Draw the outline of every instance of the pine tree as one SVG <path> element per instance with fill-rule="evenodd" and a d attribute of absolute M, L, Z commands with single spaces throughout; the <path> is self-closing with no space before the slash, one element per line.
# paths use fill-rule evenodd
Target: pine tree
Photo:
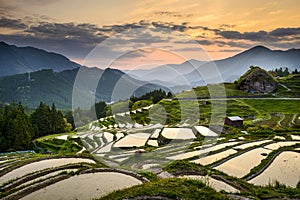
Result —
<path fill-rule="evenodd" d="M 31 121 L 32 125 L 35 130 L 35 138 L 47 135 L 51 133 L 52 133 L 51 113 L 49 106 L 48 106 L 42 102 L 41 102 L 39 106 L 31 115 Z"/>
<path fill-rule="evenodd" d="M 1 139 L 3 143 L 1 146 L 1 151 L 6 151 L 21 150 L 28 149 L 30 145 L 32 136 L 32 129 L 28 118 L 24 111 L 23 107 L 20 103 L 18 107 L 13 106 L 11 107 L 7 106 L 5 109 L 3 116 L 2 126 L 2 130 Z"/>
<path fill-rule="evenodd" d="M 14 149 L 15 150 L 24 150 L 29 148 L 31 140 L 31 127 L 28 119 L 21 104 L 17 107 L 15 118 L 13 119 L 9 125 L 8 130 L 8 139 L 10 144 L 10 148 Z"/>

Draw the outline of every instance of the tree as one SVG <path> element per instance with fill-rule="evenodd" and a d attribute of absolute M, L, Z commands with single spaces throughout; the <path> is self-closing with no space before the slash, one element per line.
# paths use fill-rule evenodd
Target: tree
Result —
<path fill-rule="evenodd" d="M 297 69 L 297 68 L 291 73 L 294 74 L 298 74 L 299 73 Z"/>
<path fill-rule="evenodd" d="M 40 104 L 38 108 L 31 114 L 31 122 L 33 127 L 35 131 L 35 138 L 36 138 L 50 134 L 53 130 L 52 128 L 51 117 L 51 113 L 50 109 L 47 105 L 42 102 L 40 102 Z"/>
<path fill-rule="evenodd" d="M 69 112 L 66 112 L 64 116 L 66 119 L 68 123 L 70 123 L 72 127 L 71 130 L 75 129 L 75 124 L 73 116 L 73 112 L 71 111 L 67 111 Z"/>
<path fill-rule="evenodd" d="M 41 102 L 39 106 L 31 115 L 31 122 L 35 130 L 35 138 L 51 134 L 64 132 L 71 131 L 71 125 L 67 123 L 67 121 L 64 117 L 61 111 L 57 110 L 55 105 L 53 102 L 51 109 L 47 105 L 42 102 Z"/>
<path fill-rule="evenodd" d="M 96 103 L 95 102 L 94 106 L 91 107 L 90 111 L 90 115 L 92 118 L 95 111 L 96 114 L 96 118 L 99 119 L 103 117 L 106 117 L 106 113 L 108 108 L 107 109 L 107 105 L 104 101 L 100 101 Z"/>
<path fill-rule="evenodd" d="M 134 103 L 137 101 L 142 100 L 150 100 L 155 104 L 157 103 L 164 98 L 168 97 L 167 96 L 166 92 L 164 90 L 160 89 L 159 90 L 155 90 L 148 92 L 143 95 L 139 97 L 136 97 L 134 96 L 129 99 Z"/>
<path fill-rule="evenodd" d="M 6 106 L 3 116 L 2 127 L 2 132 L 0 140 L 1 140 L 1 151 L 16 150 L 21 150 L 28 149 L 30 146 L 31 141 L 32 137 L 32 129 L 28 117 L 25 113 L 22 105 L 20 103 L 17 107 L 15 106 Z"/>
<path fill-rule="evenodd" d="M 171 99 L 173 96 L 174 95 L 170 92 L 168 92 L 167 97 L 167 98 Z"/>
<path fill-rule="evenodd" d="M 21 150 L 28 149 L 30 145 L 31 141 L 31 126 L 27 117 L 21 104 L 20 104 L 17 110 L 16 116 L 15 117 L 8 126 L 8 137 L 10 149 L 11 148 L 15 150 Z"/>

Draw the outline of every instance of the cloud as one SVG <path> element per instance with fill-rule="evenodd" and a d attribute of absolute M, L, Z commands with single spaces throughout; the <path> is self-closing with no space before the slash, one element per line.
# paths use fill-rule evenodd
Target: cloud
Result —
<path fill-rule="evenodd" d="M 153 22 L 151 23 L 154 27 L 159 28 L 163 28 L 172 30 L 182 32 L 186 31 L 188 28 L 187 24 L 189 23 L 185 22 L 181 23 L 183 24 L 177 24 L 165 22 Z"/>
<path fill-rule="evenodd" d="M 211 45 L 215 43 L 215 41 L 209 40 L 197 40 L 195 41 L 201 45 Z"/>
<path fill-rule="evenodd" d="M 296 40 L 299 39 L 300 33 L 300 28 L 278 28 L 269 32 L 262 30 L 255 32 L 246 32 L 242 33 L 238 31 L 228 31 L 216 30 L 215 33 L 217 35 L 222 36 L 222 38 L 234 40 L 234 39 L 239 40 L 246 40 L 260 42 L 275 42 Z"/>
<path fill-rule="evenodd" d="M 300 36 L 300 28 L 278 28 L 274 30 L 269 33 L 271 35 L 276 37 L 280 37 L 295 36 Z"/>
<path fill-rule="evenodd" d="M 32 5 L 43 6 L 55 3 L 59 1 L 60 0 L 22 0 L 21 2 L 24 4 L 30 4 Z"/>
<path fill-rule="evenodd" d="M 178 17 L 179 18 L 183 16 L 184 15 L 182 15 L 178 12 L 163 11 L 157 11 L 159 12 L 154 12 L 155 15 L 162 16 L 174 17 Z"/>
<path fill-rule="evenodd" d="M 216 33 L 224 38 L 229 39 L 241 39 L 253 41 L 261 41 L 272 40 L 276 39 L 269 35 L 268 32 L 264 31 L 260 30 L 262 31 L 254 32 L 249 32 L 241 33 L 237 31 L 220 31 Z"/>
<path fill-rule="evenodd" d="M 300 38 L 300 28 L 286 28 L 282 27 L 269 31 L 264 30 L 248 32 L 241 32 L 234 30 L 235 25 L 222 24 L 217 28 L 202 26 L 195 26 L 191 25 L 187 22 L 177 23 L 171 22 L 142 20 L 130 23 L 106 25 L 100 27 L 94 24 L 86 23 L 58 23 L 54 21 L 46 16 L 27 16 L 22 19 L 11 18 L 7 17 L 0 17 L 0 27 L 15 30 L 13 34 L 0 34 L 0 40 L 6 41 L 13 44 L 19 45 L 34 46 L 51 51 L 61 53 L 71 58 L 83 59 L 95 46 L 114 35 L 121 33 L 122 37 L 127 36 L 124 38 L 115 38 L 110 40 L 105 50 L 107 51 L 106 56 L 111 52 L 119 51 L 116 49 L 123 46 L 125 48 L 131 45 L 137 48 L 152 44 L 168 43 L 177 44 L 185 51 L 190 51 L 194 49 L 190 45 L 197 43 L 204 46 L 215 45 L 228 49 L 237 47 L 243 49 L 249 48 L 255 45 L 267 45 L 280 48 L 286 48 L 288 43 L 291 47 L 298 47 Z M 173 37 L 172 31 L 177 31 L 184 34 L 190 32 L 195 33 L 194 40 L 184 40 L 183 37 Z M 153 33 L 140 32 L 139 28 L 147 27 Z M 169 12 L 160 12 L 156 14 L 162 15 L 177 14 Z M 130 31 L 130 35 L 126 35 L 126 31 Z M 164 36 L 169 34 L 169 38 Z"/>
<path fill-rule="evenodd" d="M 245 49 L 249 48 L 253 46 L 253 44 L 244 42 L 231 41 L 217 40 L 214 42 L 220 47 L 236 47 Z"/>
<path fill-rule="evenodd" d="M 10 19 L 5 17 L 1 17 L 0 20 L 0 28 L 4 28 L 17 29 L 23 29 L 27 28 L 27 25 L 26 24 L 21 21 L 23 20 L 17 19 Z"/>

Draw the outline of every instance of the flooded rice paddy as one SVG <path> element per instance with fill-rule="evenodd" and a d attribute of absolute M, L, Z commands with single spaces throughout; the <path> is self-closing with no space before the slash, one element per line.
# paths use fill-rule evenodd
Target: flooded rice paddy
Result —
<path fill-rule="evenodd" d="M 231 159 L 220 165 L 214 168 L 221 171 L 229 175 L 234 176 L 240 178 L 248 174 L 252 168 L 260 164 L 261 160 L 262 160 L 266 157 L 261 154 L 268 154 L 272 151 L 267 149 L 261 148 L 256 148 L 256 149 L 249 151 Z"/>
<path fill-rule="evenodd" d="M 150 134 L 146 133 L 136 133 L 134 134 L 130 134 L 121 139 L 114 144 L 114 147 L 140 147 L 145 145 L 147 141 L 150 136 Z"/>
<path fill-rule="evenodd" d="M 125 188 L 130 187 L 136 185 L 142 184 L 141 181 L 131 176 L 119 173 L 113 172 L 100 172 L 102 173 L 86 174 L 80 175 L 72 177 L 68 179 L 61 181 L 32 193 L 21 199 L 24 200 L 30 200 L 53 199 L 68 200 L 73 199 L 88 200 L 98 198 L 106 195 L 116 190 Z"/>
<path fill-rule="evenodd" d="M 12 171 L 0 177 L 0 184 L 16 178 L 24 176 L 24 175 L 38 171 L 49 168 L 52 168 L 68 164 L 85 162 L 86 163 L 95 163 L 95 161 L 90 159 L 80 158 L 61 158 L 57 159 L 49 159 L 31 163 L 23 166 Z"/>
<path fill-rule="evenodd" d="M 181 140 L 190 139 L 195 139 L 196 137 L 192 130 L 193 129 L 187 128 L 164 128 L 161 134 L 162 134 L 162 136 L 168 139 L 177 139 Z"/>
<path fill-rule="evenodd" d="M 193 161 L 195 163 L 203 165 L 208 165 L 213 163 L 217 161 L 227 157 L 231 155 L 236 153 L 238 151 L 231 149 L 227 149 L 229 150 L 226 150 L 222 152 L 215 154 L 204 157 L 198 159 Z"/>
<path fill-rule="evenodd" d="M 289 152 L 283 152 L 279 154 L 271 164 L 271 165 L 266 168 L 262 173 L 249 181 L 252 184 L 265 186 L 263 185 L 274 184 L 276 180 L 277 181 L 287 186 L 293 187 L 295 188 L 300 180 L 300 153 L 293 152 L 287 151 Z"/>

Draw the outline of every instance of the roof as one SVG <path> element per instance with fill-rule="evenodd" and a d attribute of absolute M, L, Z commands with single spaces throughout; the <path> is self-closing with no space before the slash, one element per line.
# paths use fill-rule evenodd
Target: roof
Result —
<path fill-rule="evenodd" d="M 215 137 L 219 136 L 219 135 L 208 128 L 203 126 L 194 126 L 194 127 L 197 131 L 199 133 L 203 136 Z"/>
<path fill-rule="evenodd" d="M 226 117 L 232 121 L 239 121 L 244 119 L 238 116 L 233 116 L 231 117 Z"/>

